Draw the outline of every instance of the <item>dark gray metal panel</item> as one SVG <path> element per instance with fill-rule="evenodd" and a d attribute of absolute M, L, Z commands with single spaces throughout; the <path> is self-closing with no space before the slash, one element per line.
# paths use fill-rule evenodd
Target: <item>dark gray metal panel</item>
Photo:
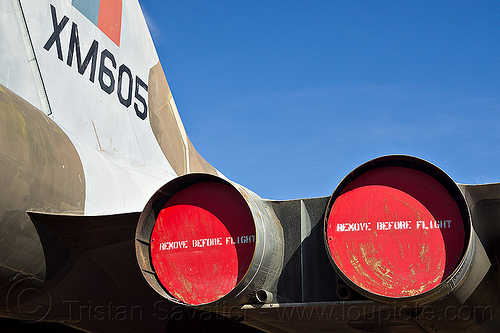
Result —
<path fill-rule="evenodd" d="M 475 230 L 478 236 L 485 247 L 489 256 L 493 256 L 497 257 L 500 253 L 500 184 L 485 184 L 483 185 L 459 185 L 467 201 L 472 217 L 472 222 Z"/>
<path fill-rule="evenodd" d="M 329 197 L 315 198 L 272 202 L 275 212 L 283 227 L 285 244 L 284 268 L 276 286 L 277 294 L 277 302 L 283 303 L 333 301 L 342 300 L 336 295 L 337 281 L 337 275 L 328 258 L 324 243 L 323 223 L 325 210 Z"/>
<path fill-rule="evenodd" d="M 329 197 L 322 198 L 302 199 L 303 206 L 302 211 L 309 216 L 311 228 L 310 233 L 302 242 L 301 247 L 303 262 L 302 266 L 304 279 L 303 284 L 303 302 L 312 302 L 338 300 L 336 292 L 337 284 L 337 275 L 327 255 L 324 242 L 324 237 L 323 224 L 326 207 Z"/>
<path fill-rule="evenodd" d="M 283 269 L 276 285 L 271 288 L 272 291 L 277 290 L 277 302 L 296 302 L 301 300 L 302 291 L 301 284 L 301 269 L 300 240 L 301 233 L 300 216 L 300 200 L 292 200 L 290 201 L 272 202 L 272 206 L 278 219 L 282 223 L 284 238 L 284 254 Z"/>

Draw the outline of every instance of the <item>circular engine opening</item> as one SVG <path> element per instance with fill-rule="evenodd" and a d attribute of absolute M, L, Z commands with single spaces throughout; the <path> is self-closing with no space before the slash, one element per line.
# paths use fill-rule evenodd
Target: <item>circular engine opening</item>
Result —
<path fill-rule="evenodd" d="M 251 211 L 241 194 L 229 184 L 207 181 L 192 185 L 173 195 L 166 203 L 158 214 L 151 236 L 151 260 L 159 280 L 164 288 L 175 298 L 190 305 L 199 305 L 216 301 L 233 290 L 246 274 L 254 256 L 256 237 L 255 226 Z"/>
<path fill-rule="evenodd" d="M 372 294 L 387 297 L 409 297 L 419 295 L 434 288 L 452 274 L 461 260 L 466 249 L 469 229 L 468 220 L 452 194 L 443 184 L 425 170 L 388 163 L 380 165 L 366 164 L 359 168 L 343 181 L 330 200 L 326 223 L 326 241 L 331 258 L 338 271 L 354 285 Z"/>

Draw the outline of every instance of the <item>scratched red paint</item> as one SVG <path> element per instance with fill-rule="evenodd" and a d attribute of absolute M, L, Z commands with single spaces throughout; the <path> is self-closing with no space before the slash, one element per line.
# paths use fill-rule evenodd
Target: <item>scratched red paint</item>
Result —
<path fill-rule="evenodd" d="M 203 182 L 191 186 L 177 193 L 165 204 L 158 217 L 151 236 L 151 253 L 153 266 L 162 285 L 175 298 L 192 305 L 198 305 L 216 301 L 231 291 L 241 280 L 249 268 L 255 249 L 255 226 L 250 209 L 238 191 L 228 184 L 209 182 Z"/>
<path fill-rule="evenodd" d="M 459 208 L 450 194 L 441 184 L 428 174 L 409 168 L 391 166 L 373 169 L 359 176 L 346 186 L 335 200 L 328 218 L 327 231 L 329 249 L 336 265 L 353 283 L 374 294 L 390 297 L 401 297 L 418 295 L 435 287 L 450 275 L 460 261 L 464 250 L 465 234 L 463 222 Z"/>

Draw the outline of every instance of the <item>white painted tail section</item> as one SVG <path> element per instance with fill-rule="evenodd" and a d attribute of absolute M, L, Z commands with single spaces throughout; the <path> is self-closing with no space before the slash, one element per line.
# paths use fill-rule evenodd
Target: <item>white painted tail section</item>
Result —
<path fill-rule="evenodd" d="M 154 110 L 150 109 L 151 100 L 158 99 L 156 86 L 150 89 L 150 78 L 153 71 L 157 71 L 159 59 L 138 1 L 37 0 L 36 5 L 30 0 L 6 0 L 0 6 L 2 18 L 0 26 L 2 36 L 13 36 L 10 43 L 2 42 L 0 72 L 0 81 L 51 117 L 68 136 L 76 148 L 81 159 L 85 174 L 85 215 L 113 214 L 140 211 L 151 195 L 161 186 L 181 173 L 191 172 L 194 165 L 206 164 L 192 147 L 181 121 L 175 103 L 168 87 L 168 106 L 160 105 Z M 173 125 L 182 145 L 183 154 L 168 155 L 168 150 L 175 142 L 159 142 L 158 136 Z M 154 122 L 151 118 L 151 112 L 156 112 L 160 124 Z M 182 169 L 172 165 L 174 159 L 183 164 Z M 18 75 L 7 70 L 12 68 L 19 69 Z M 169 124 L 169 114 L 174 119 Z"/>

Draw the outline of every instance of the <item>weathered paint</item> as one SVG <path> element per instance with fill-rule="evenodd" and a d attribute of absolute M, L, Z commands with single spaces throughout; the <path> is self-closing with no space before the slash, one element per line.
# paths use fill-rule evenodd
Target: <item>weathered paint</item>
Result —
<path fill-rule="evenodd" d="M 39 0 L 36 6 L 22 0 L 18 3 L 13 0 L 2 4 L 1 10 L 5 10 L 6 19 L 2 20 L 1 31 L 6 35 L 13 35 L 15 39 L 3 39 L 0 48 L 5 51 L 5 61 L 0 62 L 0 81 L 13 86 L 16 93 L 38 105 L 65 131 L 78 152 L 87 178 L 85 193 L 85 215 L 113 214 L 140 211 L 155 190 L 178 175 L 193 172 L 218 173 L 195 150 L 184 129 L 160 64 L 145 21 L 137 1 L 115 2 L 103 1 L 92 3 L 79 1 Z M 86 16 L 106 14 L 101 10 L 105 4 L 121 7 L 121 12 L 112 10 L 121 20 L 120 44 L 115 43 Z M 12 67 L 23 67 L 14 76 L 11 72 Z M 90 9 L 102 4 L 100 11 Z"/>
<path fill-rule="evenodd" d="M 159 61 L 138 1 L 100 1 L 119 6 L 123 11 L 110 10 L 114 16 L 108 23 L 121 21 L 120 33 L 113 37 L 101 22 L 88 19 L 76 2 L 63 0 L 41 1 L 8 0 L 0 2 L 0 99 L 0 183 L 3 189 L 0 197 L 0 315 L 29 320 L 69 321 L 85 330 L 101 330 L 110 323 L 81 317 L 78 306 L 69 311 L 67 300 L 76 300 L 86 304 L 126 304 L 144 309 L 156 300 L 156 296 L 142 278 L 133 254 L 133 233 L 124 232 L 134 221 L 134 215 L 118 213 L 140 212 L 151 195 L 166 182 L 177 176 L 154 135 L 149 118 L 148 102 L 155 91 L 149 91 L 149 72 Z M 192 147 L 184 131 L 187 155 L 181 158 L 186 170 L 211 170 Z M 115 329 L 136 331 L 141 318 L 135 318 L 134 322 L 114 324 Z M 145 324 L 148 330 L 164 330 L 165 322 L 157 321 Z M 118 223 L 106 237 L 111 221 Z M 44 216 L 42 224 L 29 219 Z M 84 6 L 93 6 L 87 1 L 77 1 Z M 179 118 L 172 125 L 182 127 Z M 48 308 L 38 306 L 52 301 Z M 14 291 L 22 292 L 21 300 Z"/>
<path fill-rule="evenodd" d="M 79 215 L 83 214 L 85 206 L 85 177 L 80 159 L 68 136 L 45 114 L 0 84 L 0 182 L 3 186 L 0 195 L 0 281 L 2 285 L 19 274 L 36 277 L 41 279 L 45 278 L 45 259 L 37 231 L 26 213 L 30 210 Z"/>
<path fill-rule="evenodd" d="M 153 266 L 162 284 L 170 294 L 183 302 L 193 305 L 205 304 L 218 300 L 232 290 L 241 280 L 247 271 L 254 254 L 256 233 L 252 215 L 245 201 L 234 187 L 221 183 L 203 182 L 192 186 L 177 193 L 167 202 L 159 214 L 151 236 L 151 253 Z"/>
<path fill-rule="evenodd" d="M 189 156 L 189 160 L 190 172 L 200 172 L 207 173 L 220 176 L 221 174 L 201 156 L 195 148 L 191 141 L 187 136 L 188 146 Z"/>
<path fill-rule="evenodd" d="M 12 108 L 17 112 L 2 111 L 0 142 L 0 178 L 5 190 L 0 193 L 0 274 L 2 285 L 2 300 L 18 280 L 27 277 L 41 288 L 50 287 L 52 301 L 50 313 L 40 315 L 29 310 L 37 309 L 48 300 L 44 297 L 30 300 L 14 313 L 2 307 L 0 315 L 30 320 L 51 320 L 65 322 L 88 331 L 130 330 L 165 331 L 161 320 L 151 314 L 144 317 L 152 320 L 104 318 L 91 317 L 108 305 L 140 306 L 141 311 L 157 301 L 139 275 L 132 253 L 132 228 L 136 218 L 134 214 L 91 217 L 82 215 L 139 211 L 146 200 L 159 185 L 181 173 L 200 171 L 216 173 L 195 151 L 182 126 L 173 98 L 168 99 L 169 112 L 180 138 L 182 158 L 168 157 L 166 153 L 169 139 L 160 144 L 157 133 L 171 127 L 158 122 L 145 120 L 153 111 L 136 118 L 132 106 L 125 112 L 116 106 L 117 88 L 106 96 L 101 93 L 97 76 L 92 82 L 89 68 L 84 74 L 78 73 L 75 56 L 72 65 L 68 64 L 68 41 L 73 23 L 78 25 L 81 51 L 84 58 L 93 40 L 99 43 L 99 57 L 105 49 L 114 56 L 118 66 L 112 67 L 110 58 L 106 58 L 108 69 L 116 76 L 122 64 L 129 66 L 134 77 L 145 78 L 159 62 L 137 1 L 123 1 L 122 41 L 115 43 L 70 5 L 70 1 L 54 0 L 39 0 L 35 6 L 28 0 L 7 0 L 0 3 L 0 81 L 15 90 L 16 95 L 0 86 L 5 105 L 15 105 L 19 95 L 50 115 L 49 99 L 54 112 L 49 119 L 38 110 L 34 113 L 24 106 Z M 256 224 L 258 230 L 254 261 L 249 269 L 256 275 L 247 274 L 235 289 L 235 295 L 243 295 L 234 304 L 247 303 L 259 288 L 266 288 L 285 276 L 281 275 L 283 237 L 267 237 L 266 231 L 279 235 L 279 228 L 271 229 L 276 221 L 272 218 L 269 224 Z M 354 328 L 370 330 L 376 327 L 389 330 L 413 325 L 405 318 L 394 318 L 380 325 L 371 313 L 366 316 L 346 317 L 334 329 L 350 331 Z M 322 325 L 299 318 L 284 317 L 274 310 L 274 317 L 262 328 L 269 330 L 281 329 L 311 331 L 328 330 L 333 327 L 330 318 Z M 51 4 L 57 14 L 57 23 L 67 16 L 69 22 L 60 35 L 62 43 L 61 60 L 55 46 L 47 50 L 43 48 L 54 28 L 51 16 Z M 25 215 L 30 208 L 55 214 L 30 214 L 34 218 L 43 219 L 42 227 L 53 233 L 49 247 L 43 249 L 40 233 Z M 243 190 L 242 194 L 257 220 L 274 214 L 263 201 Z M 75 159 L 86 177 L 77 179 L 83 187 L 74 186 L 75 178 L 60 170 L 57 162 Z M 469 283 L 472 279 L 479 283 L 484 275 L 474 274 L 468 281 L 456 280 L 468 289 L 460 294 L 453 293 L 452 298 L 467 299 L 477 286 Z M 455 322 L 437 322 L 440 331 L 454 331 L 477 324 L 469 318 L 460 325 Z M 253 305 L 248 305 L 256 310 L 245 319 L 253 324 L 266 322 L 265 313 Z M 60 247 L 84 253 L 71 262 L 56 250 Z M 486 232 L 493 230 L 488 222 L 497 220 L 498 212 L 491 210 L 487 221 L 483 221 Z M 492 287 L 479 290 L 486 297 L 494 298 L 496 289 L 497 283 Z M 150 101 L 155 91 L 141 86 L 140 95 Z M 47 258 L 52 259 L 52 279 L 45 279 Z M 374 250 L 372 246 L 362 245 L 357 260 Z M 75 307 L 68 318 L 67 300 L 76 300 L 81 307 Z M 425 258 L 431 251 L 430 246 L 421 246 L 417 258 Z M 172 303 L 168 303 L 168 311 L 153 313 L 169 317 Z M 436 321 L 426 324 L 426 330 L 436 330 Z M 73 202 L 71 196 L 80 192 L 82 200 Z M 488 266 L 473 257 L 472 265 Z M 303 302 L 293 307 L 303 310 L 308 306 Z M 486 186 L 487 190 L 496 190 L 494 198 L 498 199 L 496 186 Z M 382 268 L 378 261 L 374 258 L 372 267 Z M 338 301 L 328 309 L 343 307 Z M 477 210 L 485 202 L 473 202 Z M 410 275 L 418 275 L 418 271 L 411 267 Z M 23 16 L 28 22 L 30 37 L 27 32 Z M 366 225 L 359 224 L 353 228 L 366 229 Z M 82 306 L 88 317 L 82 318 Z M 18 10 L 20 2 L 26 12 Z M 45 166 L 53 163 L 55 167 L 51 169 Z M 468 195 L 477 194 L 472 188 Z M 399 243 L 399 251 L 405 250 Z M 44 252 L 52 247 L 52 253 Z M 128 88 L 126 81 L 122 87 Z"/>
<path fill-rule="evenodd" d="M 193 173 L 176 178 L 159 189 L 146 205 L 138 222 L 136 236 L 136 252 L 138 262 L 144 276 L 153 289 L 168 300 L 178 304 L 200 305 L 204 308 L 221 308 L 242 304 L 249 301 L 262 289 L 275 288 L 278 278 L 283 266 L 284 248 L 282 227 L 269 203 L 242 186 L 213 175 L 202 173 Z"/>
<path fill-rule="evenodd" d="M 33 48 L 52 112 L 51 117 L 69 136 L 80 156 L 87 179 L 85 214 L 90 215 L 114 214 L 140 211 L 155 190 L 177 175 L 164 155 L 152 131 L 148 118 L 150 113 L 147 107 L 149 98 L 148 81 L 150 69 L 158 63 L 158 58 L 138 1 L 122 1 L 120 44 L 116 44 L 69 2 L 58 0 L 52 1 L 40 0 L 35 7 L 29 2 L 21 1 Z M 94 55 L 85 68 L 79 68 L 78 52 L 82 63 L 88 55 Z M 65 23 L 59 30 L 53 26 Z"/>
<path fill-rule="evenodd" d="M 193 148 L 186 134 L 162 70 L 145 21 L 137 1 L 100 1 L 99 20 L 107 15 L 102 8 L 109 5 L 121 7 L 121 11 L 111 10 L 115 17 L 111 21 L 121 22 L 120 42 L 116 43 L 81 12 L 85 6 L 97 6 L 89 3 L 74 5 L 70 2 L 59 0 L 52 1 L 40 0 L 35 7 L 21 0 L 32 47 L 50 106 L 52 119 L 63 128 L 78 151 L 87 177 L 85 215 L 113 214 L 140 211 L 155 190 L 178 175 L 193 172 L 218 173 Z M 82 66 L 86 58 L 86 67 Z"/>
<path fill-rule="evenodd" d="M 160 146 L 163 153 L 177 174 L 180 175 L 190 172 L 203 172 L 217 175 L 215 168 L 205 161 L 195 149 L 188 137 L 183 126 L 173 100 L 173 97 L 161 65 L 159 62 L 149 71 L 149 103 L 151 128 Z"/>
<path fill-rule="evenodd" d="M 374 169 L 360 175 L 349 183 L 335 199 L 328 218 L 327 233 L 329 249 L 335 263 L 347 277 L 358 286 L 374 294 L 389 297 L 402 297 L 419 295 L 437 286 L 453 272 L 461 259 L 466 245 L 464 222 L 460 211 L 454 199 L 443 185 L 426 173 L 406 167 L 388 166 Z"/>
<path fill-rule="evenodd" d="M 178 126 L 176 118 L 169 102 L 172 97 L 171 93 L 160 63 L 158 63 L 149 71 L 149 103 L 150 115 L 149 119 L 152 130 L 163 153 L 178 176 L 179 175 L 187 173 L 187 167 L 186 162 L 187 158 L 187 154 L 183 139 L 183 129 Z"/>

